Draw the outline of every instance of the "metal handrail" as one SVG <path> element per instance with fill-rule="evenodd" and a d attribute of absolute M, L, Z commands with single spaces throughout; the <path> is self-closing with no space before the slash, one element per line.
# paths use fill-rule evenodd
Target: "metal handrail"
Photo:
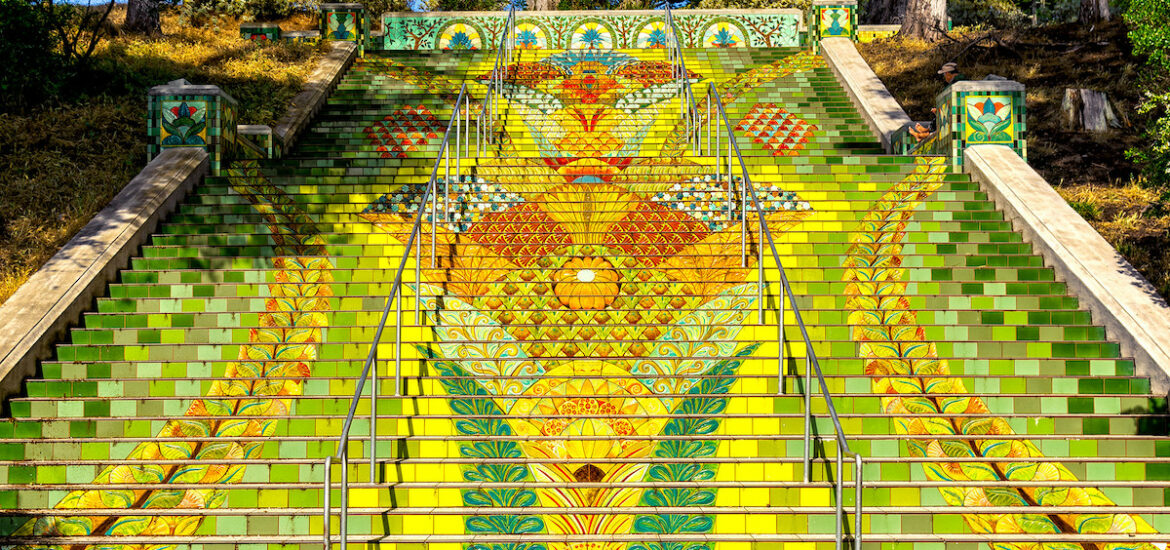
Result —
<path fill-rule="evenodd" d="M 680 117 L 686 124 L 685 134 L 695 153 L 699 153 L 699 138 L 700 134 L 697 130 L 700 124 L 699 118 L 687 68 L 680 43 L 678 38 L 679 32 L 674 21 L 672 10 L 668 1 L 665 6 L 665 23 L 668 28 L 666 48 L 672 71 L 680 99 Z"/>
<path fill-rule="evenodd" d="M 346 417 L 335 454 L 326 457 L 324 464 L 323 501 L 323 543 L 326 550 L 332 546 L 331 511 L 332 463 L 339 460 L 342 468 L 339 525 L 340 547 L 345 550 L 348 542 L 348 451 L 349 435 L 367 379 L 371 382 L 370 397 L 371 402 L 369 443 L 370 483 L 377 483 L 377 405 L 378 399 L 377 376 L 378 346 L 389 319 L 391 306 L 395 306 L 395 350 L 394 359 L 395 395 L 402 396 L 403 380 L 401 367 L 402 347 L 402 282 L 407 262 L 422 234 L 422 221 L 429 201 L 430 210 L 431 268 L 436 266 L 436 235 L 440 212 L 445 223 L 450 204 L 452 134 L 454 138 L 456 178 L 461 178 L 461 158 L 470 155 L 472 97 L 465 82 L 461 87 L 455 102 L 425 191 L 419 204 L 413 224 L 382 314 Z M 510 8 L 485 95 L 477 119 L 475 148 L 478 157 L 493 140 L 495 124 L 499 118 L 499 106 L 508 67 L 514 58 L 515 30 L 515 9 Z M 421 279 L 422 250 L 415 252 L 415 321 L 421 325 Z M 439 204 L 439 168 L 444 168 L 442 209 Z"/>
<path fill-rule="evenodd" d="M 759 244 L 757 250 L 760 320 L 763 324 L 763 290 L 765 283 L 763 263 L 763 245 L 766 241 L 778 269 L 783 290 L 779 300 L 779 392 L 784 393 L 784 298 L 787 297 L 806 349 L 806 374 L 803 397 L 805 414 L 803 480 L 807 483 L 811 480 L 812 394 L 812 377 L 814 372 L 834 427 L 838 451 L 836 457 L 837 473 L 835 481 L 836 505 L 836 549 L 843 550 L 843 527 L 845 520 L 843 497 L 843 456 L 851 456 L 855 461 L 855 523 L 853 536 L 854 550 L 860 550 L 862 538 L 862 479 L 863 457 L 851 449 L 843 429 L 797 302 L 764 214 L 762 204 L 752 182 L 729 119 L 714 83 L 709 83 L 707 94 L 708 110 L 714 105 L 714 113 L 726 130 L 728 163 L 728 213 L 730 218 L 734 183 L 732 155 L 737 159 L 741 175 L 742 189 L 740 193 L 742 202 L 740 211 L 742 243 L 746 266 L 746 242 L 748 197 L 755 209 L 759 227 Z M 715 152 L 717 166 L 721 165 L 719 158 L 720 145 L 718 139 L 712 148 L 709 132 L 707 153 Z"/>
<path fill-rule="evenodd" d="M 509 7 L 508 13 L 493 67 L 489 77 L 488 90 L 485 96 L 482 108 L 478 118 L 478 126 L 480 142 L 487 145 L 494 143 L 495 127 L 500 115 L 500 100 L 503 94 L 504 83 L 510 72 L 509 68 L 513 62 L 516 38 L 515 33 L 516 22 L 514 7 Z M 485 152 L 481 147 L 476 154 L 481 155 Z"/>
<path fill-rule="evenodd" d="M 371 414 L 370 419 L 370 483 L 376 483 L 377 406 L 378 398 L 377 378 L 378 346 L 388 322 L 392 306 L 396 308 L 395 323 L 395 395 L 402 395 L 401 350 L 401 315 L 403 278 L 408 260 L 422 234 L 422 224 L 428 201 L 431 205 L 432 257 L 434 248 L 434 228 L 437 221 L 439 170 L 444 166 L 448 175 L 444 184 L 449 186 L 451 138 L 455 136 L 456 162 L 469 151 L 466 145 L 460 147 L 460 139 L 470 133 L 463 127 L 461 107 L 469 114 L 471 107 L 471 98 L 465 82 L 459 92 L 425 191 L 422 196 L 379 323 L 374 336 L 342 428 L 335 454 L 326 457 L 324 465 L 323 516 L 325 549 L 332 545 L 330 526 L 332 513 L 331 500 L 331 469 L 334 461 L 340 462 L 342 468 L 339 525 L 341 549 L 347 548 L 348 490 L 348 445 L 352 426 L 358 405 L 363 397 L 366 381 L 370 381 Z M 421 280 L 418 276 L 418 265 L 421 261 L 421 253 L 416 252 L 416 289 L 415 293 L 416 313 L 421 296 Z"/>

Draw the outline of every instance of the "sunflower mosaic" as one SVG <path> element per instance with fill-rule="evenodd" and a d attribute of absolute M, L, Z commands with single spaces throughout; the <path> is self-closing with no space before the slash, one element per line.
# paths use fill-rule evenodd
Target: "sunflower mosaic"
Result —
<path fill-rule="evenodd" d="M 667 31 L 665 21 L 657 20 L 644 25 L 639 32 L 636 41 L 636 47 L 653 49 L 658 48 L 665 48 L 667 45 Z"/>
<path fill-rule="evenodd" d="M 544 49 L 548 47 L 548 40 L 544 29 L 533 23 L 525 22 L 516 24 L 515 37 L 515 44 L 518 49 Z"/>
<path fill-rule="evenodd" d="M 596 21 L 588 21 L 579 26 L 571 35 L 570 44 L 570 49 L 610 49 L 614 47 L 614 37 L 610 28 L 603 23 Z"/>
<path fill-rule="evenodd" d="M 482 49 L 482 41 L 480 33 L 475 27 L 464 23 L 457 22 L 451 24 L 444 28 L 439 37 L 438 45 L 441 50 L 477 50 Z"/>

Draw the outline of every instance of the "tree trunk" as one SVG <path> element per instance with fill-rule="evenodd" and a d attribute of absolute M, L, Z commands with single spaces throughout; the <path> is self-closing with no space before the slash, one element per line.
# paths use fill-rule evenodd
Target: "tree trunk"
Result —
<path fill-rule="evenodd" d="M 862 24 L 902 24 L 906 10 L 907 0 L 870 0 L 866 6 L 865 11 L 862 15 Z"/>
<path fill-rule="evenodd" d="M 123 29 L 128 32 L 157 36 L 162 34 L 160 18 L 160 0 L 128 0 L 126 17 Z"/>
<path fill-rule="evenodd" d="M 1079 15 L 1079 21 L 1082 23 L 1094 23 L 1111 20 L 1111 15 L 1108 0 L 1081 0 Z"/>
<path fill-rule="evenodd" d="M 530 0 L 529 9 L 533 11 L 552 11 L 556 9 L 557 5 L 556 0 Z"/>
<path fill-rule="evenodd" d="M 930 41 L 940 40 L 945 32 L 946 18 L 946 0 L 908 0 L 904 19 L 900 32 L 901 36 L 908 36 L 920 38 Z"/>

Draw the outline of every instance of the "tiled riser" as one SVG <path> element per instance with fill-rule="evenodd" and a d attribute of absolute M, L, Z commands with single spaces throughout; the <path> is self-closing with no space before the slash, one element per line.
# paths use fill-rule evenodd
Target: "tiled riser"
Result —
<path fill-rule="evenodd" d="M 671 483 L 682 487 L 714 490 L 711 534 L 730 538 L 711 549 L 826 550 L 832 546 L 832 443 L 806 486 L 801 480 L 805 351 L 787 303 L 784 394 L 779 395 L 776 312 L 756 313 L 756 233 L 749 232 L 750 266 L 740 267 L 738 225 L 722 251 L 692 246 L 713 232 L 699 224 L 655 225 L 669 214 L 646 217 L 619 244 L 613 224 L 530 228 L 496 214 L 527 208 L 568 216 L 588 205 L 595 216 L 625 212 L 680 183 L 715 174 L 715 159 L 659 153 L 678 127 L 679 103 L 663 88 L 656 110 L 629 114 L 652 121 L 640 139 L 627 122 L 609 131 L 620 140 L 644 140 L 609 181 L 627 196 L 570 198 L 557 193 L 594 184 L 556 171 L 570 161 L 539 158 L 540 135 L 562 136 L 567 119 L 531 113 L 556 108 L 552 100 L 504 103 L 507 146 L 460 162 L 462 172 L 513 187 L 464 200 L 478 232 L 465 229 L 438 257 L 439 267 L 419 266 L 425 279 L 476 289 L 458 299 L 481 316 L 454 319 L 448 296 L 443 317 L 427 293 L 423 321 L 414 315 L 414 261 L 404 275 L 402 367 L 408 399 L 395 399 L 393 322 L 379 348 L 378 483 L 369 486 L 369 401 L 359 403 L 349 443 L 353 545 L 377 535 L 380 549 L 463 549 L 476 538 L 465 522 L 476 468 L 507 461 L 468 454 L 469 443 L 529 445 L 559 437 L 579 444 L 572 466 L 681 462 L 671 458 L 614 459 L 601 443 L 718 442 L 711 454 L 689 461 L 715 469 L 709 478 Z M 406 227 L 373 215 L 416 203 L 432 169 L 453 98 L 466 78 L 477 98 L 494 56 L 404 51 L 392 55 L 370 54 L 353 67 L 289 158 L 204 182 L 169 217 L 9 407 L 14 419 L 0 426 L 0 508 L 53 509 L 72 490 L 110 491 L 112 483 L 95 483 L 108 465 L 125 465 L 140 444 L 201 442 L 201 450 L 222 441 L 265 442 L 227 463 L 247 465 L 229 484 L 210 476 L 186 488 L 223 491 L 223 502 L 189 532 L 223 539 L 181 539 L 190 548 L 319 548 L 324 457 L 332 455 L 402 251 Z M 886 297 L 914 316 L 906 321 L 947 370 L 935 380 L 958 381 L 990 411 L 945 414 L 955 424 L 992 415 L 1013 431 L 1002 439 L 1031 442 L 1039 452 L 1122 507 L 1163 506 L 1170 483 L 1170 446 L 1158 436 L 1166 403 L 1149 395 L 1149 380 L 1134 376 L 1134 366 L 972 180 L 947 171 L 926 176 L 935 185 L 897 228 L 899 283 Z M 743 132 L 736 136 L 757 189 L 779 188 L 811 204 L 811 212 L 792 220 L 768 219 L 851 447 L 865 456 L 866 549 L 974 550 L 976 543 L 954 541 L 972 529 L 925 474 L 929 463 L 908 450 L 922 437 L 897 432 L 904 413 L 888 412 L 873 358 L 862 355 L 850 267 L 869 219 L 900 213 L 898 204 L 879 202 L 923 167 L 915 158 L 882 156 L 876 140 L 828 69 L 808 53 L 780 49 L 686 52 L 702 94 L 709 82 L 740 91 L 726 107 L 733 124 L 761 109 L 782 108 L 817 129 L 802 147 L 778 156 Z M 748 344 L 759 344 L 726 388 L 726 408 L 695 415 L 719 421 L 708 434 L 679 436 L 660 427 L 621 437 L 608 421 L 680 417 L 652 405 L 653 396 L 681 401 L 686 391 L 649 390 L 630 400 L 642 408 L 629 415 L 586 410 L 511 412 L 509 434 L 463 433 L 468 422 L 501 416 L 490 406 L 470 415 L 450 394 L 460 379 L 419 358 L 414 343 L 445 353 L 437 342 L 467 330 L 466 349 L 511 343 L 541 366 L 572 365 L 573 387 L 549 390 L 563 398 L 618 399 L 617 386 L 649 375 L 628 373 L 634 361 L 699 354 L 678 364 L 728 357 Z M 193 404 L 237 403 L 229 388 L 251 388 L 259 414 L 234 417 L 267 424 L 254 439 L 202 434 L 159 440 L 170 421 L 229 418 L 193 409 Z M 590 269 L 616 280 L 605 318 L 573 301 L 611 297 L 602 286 L 555 290 L 569 263 L 585 257 L 609 262 Z M 527 478 L 487 487 L 525 489 L 542 495 L 523 514 L 558 506 L 544 489 L 614 489 L 622 484 L 534 480 L 535 468 L 559 461 L 528 456 Z M 509 243 L 564 234 L 591 243 L 589 252 L 566 245 L 500 252 Z M 369 135 L 425 133 L 439 129 L 402 158 Z M 705 205 L 686 212 L 723 224 L 725 192 L 694 191 Z M 301 338 L 284 361 L 264 363 L 264 338 Z M 248 360 L 257 365 L 306 367 L 275 376 L 281 384 L 254 386 Z M 574 101 L 559 79 L 521 81 L 564 103 Z M 743 282 L 746 302 L 711 302 L 727 280 Z M 690 332 L 700 305 L 722 318 L 709 334 Z M 481 384 L 550 380 L 550 374 L 469 377 Z M 833 434 L 825 405 L 812 400 L 817 434 Z M 769 309 L 779 291 L 779 269 L 765 259 Z M 548 419 L 595 421 L 566 437 Z M 642 471 L 623 484 L 636 492 L 661 482 Z M 282 302 L 308 332 L 283 330 Z M 616 80 L 629 93 L 645 84 L 636 71 Z M 16 531 L 26 520 L 15 514 L 0 520 L 0 534 Z M 402 122 L 393 111 L 421 106 L 423 118 Z M 530 65 L 558 52 L 521 52 L 519 62 Z M 1142 516 L 1159 530 L 1170 529 L 1170 519 L 1161 513 Z M 663 51 L 619 53 L 647 61 L 665 60 Z M 495 369 L 516 357 L 500 353 L 482 361 Z M 620 517 L 614 508 L 558 511 Z M 675 329 L 680 352 L 656 345 Z M 637 495 L 621 506 L 649 506 L 654 500 Z M 486 336 L 472 330 L 497 322 L 502 330 Z M 477 403 L 504 406 L 510 401 L 479 395 Z M 520 433 L 525 421 L 552 432 Z M 692 269 L 726 259 L 717 272 Z M 484 232 L 505 234 L 496 244 L 481 239 Z M 626 370 L 597 372 L 601 361 Z M 426 541 L 426 535 L 454 535 L 445 542 Z M 501 257 L 515 264 L 503 269 L 491 263 Z M 762 74 L 767 63 L 787 70 Z M 574 105 L 595 110 L 603 101 Z"/>

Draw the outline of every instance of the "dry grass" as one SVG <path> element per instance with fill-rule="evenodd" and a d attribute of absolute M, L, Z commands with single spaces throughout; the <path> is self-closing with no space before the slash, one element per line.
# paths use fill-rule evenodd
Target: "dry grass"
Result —
<path fill-rule="evenodd" d="M 914 120 L 930 120 L 935 97 L 944 87 L 935 72 L 944 62 L 955 61 L 969 78 L 981 79 L 992 73 L 1021 82 L 1027 86 L 1027 110 L 1029 161 L 1049 182 L 1057 183 L 1102 185 L 1110 181 L 1126 182 L 1135 174 L 1135 166 L 1125 159 L 1124 151 L 1140 143 L 1138 122 L 1132 114 L 1140 99 L 1140 84 L 1144 78 L 1141 61 L 1133 56 L 1122 23 L 1111 23 L 1089 30 L 1080 24 L 1013 31 L 997 31 L 995 35 L 1003 45 L 988 41 L 963 50 L 971 39 L 988 35 L 986 31 L 958 32 L 954 35 L 960 43 L 946 41 L 936 44 L 895 38 L 859 45 L 860 52 Z M 1133 125 L 1129 128 L 1100 135 L 1071 132 L 1061 127 L 1060 110 L 1065 88 L 1091 88 L 1106 92 Z"/>
<path fill-rule="evenodd" d="M 1150 188 L 1138 179 L 1136 167 L 1125 158 L 1125 150 L 1142 144 L 1141 132 L 1144 122 L 1135 112 L 1144 84 L 1154 77 L 1133 54 L 1122 24 L 1115 22 L 1091 29 L 1078 25 L 995 32 L 1001 43 L 986 42 L 962 51 L 963 44 L 948 42 L 932 45 L 920 41 L 891 39 L 860 45 L 861 53 L 911 117 L 917 120 L 930 119 L 935 95 L 944 88 L 935 73 L 941 64 L 954 60 L 968 77 L 978 80 L 992 73 L 1025 83 L 1027 90 L 1028 160 L 1056 190 L 1152 283 L 1164 297 L 1170 294 L 1170 191 Z M 1108 94 L 1130 127 L 1100 135 L 1068 131 L 1061 126 L 1060 110 L 1065 88 L 1091 88 Z M 961 43 L 989 34 L 986 30 L 954 33 Z"/>
<path fill-rule="evenodd" d="M 1121 186 L 1069 185 L 1055 188 L 1059 194 L 1132 264 L 1154 285 L 1163 296 L 1170 296 L 1170 206 L 1164 200 L 1164 195 L 1158 190 L 1141 185 L 1135 180 Z"/>
<path fill-rule="evenodd" d="M 92 67 L 69 83 L 69 96 L 26 113 L 0 114 L 0 231 L 0 304 L 101 208 L 145 165 L 146 138 L 145 117 L 147 88 L 178 78 L 221 86 L 241 103 L 241 123 L 271 124 L 283 114 L 290 98 L 299 91 L 318 58 L 316 48 L 302 45 L 259 45 L 238 38 L 238 21 L 222 21 L 218 30 L 181 28 L 177 16 L 164 17 L 164 38 L 154 39 L 123 35 L 104 41 L 97 50 Z M 293 21 L 287 28 L 308 27 L 306 21 Z M 116 28 L 120 23 L 120 15 L 113 20 Z"/>

